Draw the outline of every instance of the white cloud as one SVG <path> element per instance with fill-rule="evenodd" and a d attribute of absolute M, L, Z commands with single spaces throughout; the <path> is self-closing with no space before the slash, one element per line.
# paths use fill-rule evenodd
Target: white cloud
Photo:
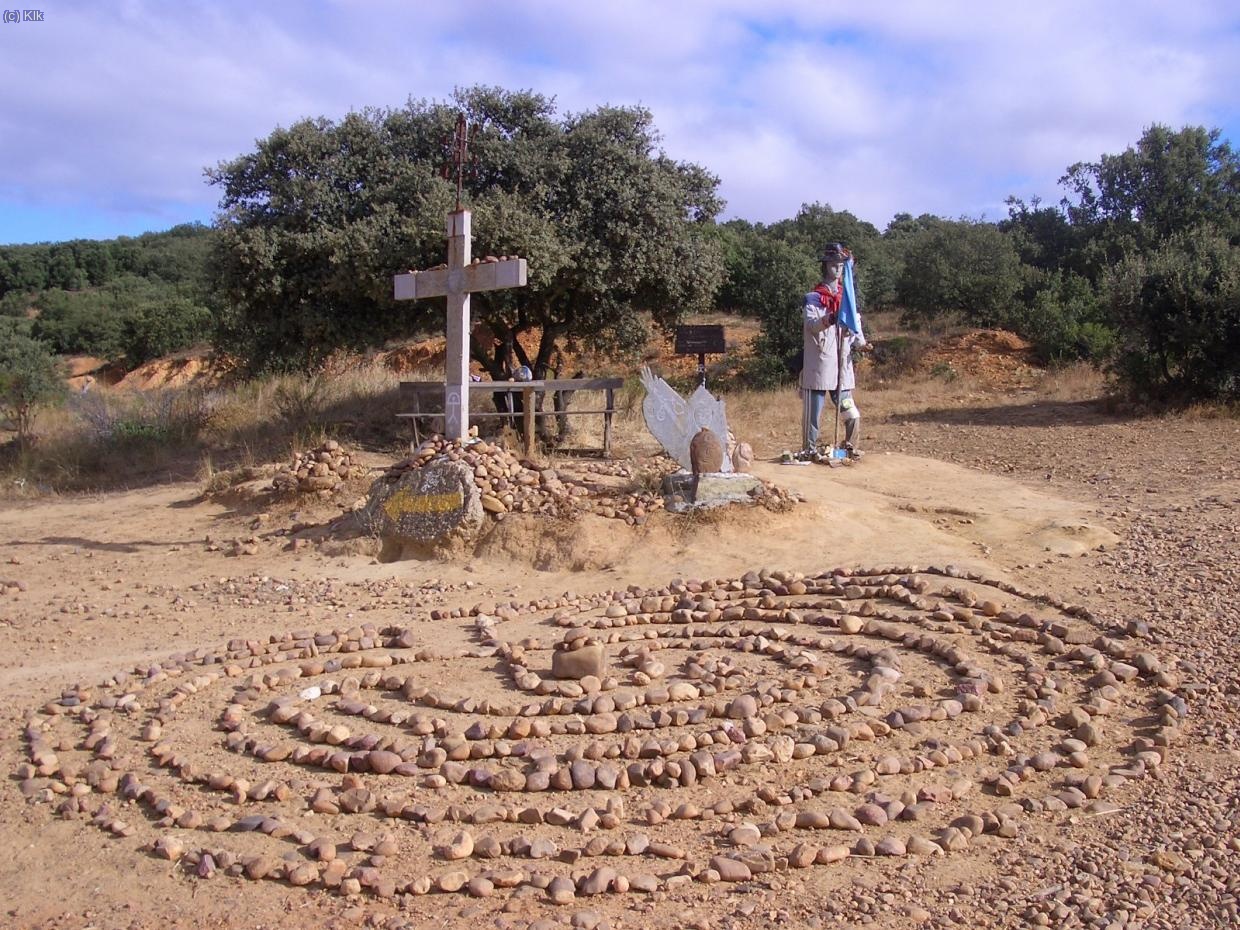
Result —
<path fill-rule="evenodd" d="M 251 149 L 255 139 L 305 116 L 337 116 L 365 106 L 401 106 L 407 97 L 444 99 L 454 87 L 483 83 L 542 91 L 573 112 L 606 103 L 639 103 L 652 109 L 670 155 L 702 163 L 721 177 L 730 214 L 768 221 L 791 215 L 802 202 L 822 200 L 882 225 L 897 211 L 998 215 L 1006 193 L 1057 199 L 1056 181 L 1070 163 L 1124 148 L 1151 122 L 1224 124 L 1238 116 L 1230 93 L 1240 75 L 1240 24 L 1227 2 L 1170 5 L 1152 0 L 991 5 L 963 0 L 858 4 L 836 0 L 795 0 L 758 6 L 744 0 L 621 0 L 435 4 L 338 2 L 314 4 L 233 2 L 162 4 L 132 0 L 120 6 L 49 2 L 44 23 L 0 27 L 0 212 L 4 203 L 181 218 L 209 214 L 218 195 L 202 181 L 202 168 Z"/>

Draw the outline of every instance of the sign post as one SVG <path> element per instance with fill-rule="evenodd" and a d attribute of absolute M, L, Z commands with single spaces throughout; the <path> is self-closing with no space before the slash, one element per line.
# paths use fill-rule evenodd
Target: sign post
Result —
<path fill-rule="evenodd" d="M 699 385 L 704 387 L 706 383 L 706 374 L 705 359 L 708 354 L 724 354 L 726 350 L 724 327 L 720 325 L 683 325 L 676 328 L 674 352 L 679 355 L 697 355 L 699 362 L 698 371 Z"/>

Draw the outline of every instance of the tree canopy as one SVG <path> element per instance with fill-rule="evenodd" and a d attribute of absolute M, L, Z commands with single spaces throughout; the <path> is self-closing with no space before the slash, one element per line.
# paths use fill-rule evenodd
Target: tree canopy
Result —
<path fill-rule="evenodd" d="M 33 315 L 27 330 L 59 354 L 86 353 L 135 366 L 153 357 L 185 348 L 208 339 L 214 329 L 213 298 L 206 281 L 207 256 L 215 231 L 198 224 L 184 224 L 166 231 L 101 241 L 85 240 L 0 247 L 0 317 L 25 320 Z"/>
<path fill-rule="evenodd" d="M 65 393 L 65 386 L 56 360 L 44 343 L 6 328 L 0 331 L 0 410 L 13 422 L 20 442 L 24 445 L 30 441 L 34 414 L 38 407 L 55 402 Z"/>
<path fill-rule="evenodd" d="M 362 110 L 338 119 L 307 119 L 274 131 L 250 152 L 206 172 L 221 194 L 216 228 L 190 224 L 133 238 L 0 247 L 0 335 L 34 337 L 59 353 L 86 352 L 134 364 L 214 335 L 218 346 L 260 368 L 310 367 L 333 352 L 442 329 L 442 301 L 394 302 L 393 274 L 439 265 L 445 257 L 445 216 L 455 206 L 455 184 L 441 174 L 459 112 L 474 126 L 463 200 L 474 211 L 475 255 L 521 255 L 529 261 L 529 287 L 475 296 L 473 354 L 497 379 L 526 364 L 540 377 L 559 372 L 558 347 L 575 342 L 606 350 L 638 349 L 648 337 L 650 320 L 668 329 L 685 315 L 713 308 L 758 317 L 764 330 L 748 375 L 755 384 L 787 378 L 784 362 L 799 343 L 801 297 L 817 278 L 817 257 L 826 242 L 840 241 L 853 248 L 862 309 L 897 306 L 914 325 L 948 315 L 966 325 L 1010 327 L 1030 340 L 1043 360 L 1054 363 L 1083 358 L 1106 364 L 1130 392 L 1184 400 L 1240 397 L 1240 157 L 1215 129 L 1151 126 L 1126 150 L 1069 166 L 1061 180 L 1067 195 L 1056 205 L 1010 197 L 1008 217 L 998 222 L 899 213 L 883 230 L 822 202 L 805 202 L 794 216 L 767 225 L 736 219 L 718 225 L 718 180 L 700 167 L 665 157 L 651 115 L 642 108 L 605 106 L 582 113 L 558 113 L 553 100 L 534 93 L 474 86 L 443 102 L 411 101 L 397 110 Z M 538 328 L 541 342 L 517 338 Z"/>
<path fill-rule="evenodd" d="M 897 298 L 910 319 L 926 319 L 933 315 L 954 314 L 975 325 L 994 326 L 1002 320 L 1019 284 L 1019 259 L 1011 240 L 993 224 L 963 220 L 955 221 L 935 219 L 909 235 L 903 247 L 903 267 L 896 285 Z"/>
<path fill-rule="evenodd" d="M 1157 248 L 1172 236 L 1203 226 L 1214 226 L 1230 238 L 1240 234 L 1240 158 L 1221 137 L 1220 131 L 1188 126 L 1177 132 L 1159 124 L 1146 129 L 1137 144 L 1116 155 L 1103 155 L 1098 161 L 1073 164 L 1061 180 L 1071 194 L 1063 201 L 1069 221 L 1104 247 L 1106 258 L 1115 260 L 1125 251 L 1145 252 Z"/>
<path fill-rule="evenodd" d="M 529 261 L 529 285 L 522 289 L 474 296 L 473 315 L 495 338 L 474 340 L 473 354 L 500 378 L 515 364 L 529 364 L 538 378 L 553 368 L 556 346 L 563 338 L 597 344 L 631 342 L 645 311 L 664 327 L 710 305 L 723 270 L 712 222 L 721 208 L 717 179 L 698 166 L 672 160 L 661 153 L 650 112 L 637 107 L 605 107 L 579 114 L 557 115 L 553 101 L 535 93 L 476 87 L 456 92 L 451 102 L 409 102 L 403 109 L 354 112 L 338 122 L 323 118 L 300 122 L 260 140 L 256 150 L 208 171 L 209 180 L 221 188 L 220 238 L 214 259 L 216 280 L 232 309 L 226 328 L 229 344 L 259 367 L 311 366 L 337 348 L 374 345 L 442 317 L 442 301 L 412 306 L 393 301 L 391 277 L 400 270 L 435 266 L 444 260 L 444 217 L 454 204 L 454 185 L 439 175 L 446 159 L 445 144 L 461 111 L 475 128 L 464 184 L 465 205 L 473 210 L 474 254 L 520 255 Z M 542 339 L 534 358 L 527 358 L 516 336 L 540 326 Z"/>

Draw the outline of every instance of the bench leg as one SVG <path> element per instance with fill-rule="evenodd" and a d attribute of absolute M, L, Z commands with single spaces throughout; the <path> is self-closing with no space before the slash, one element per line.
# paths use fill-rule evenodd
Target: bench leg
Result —
<path fill-rule="evenodd" d="M 529 458 L 532 454 L 533 450 L 535 414 L 534 407 L 534 390 L 526 388 L 523 392 L 523 445 L 525 458 Z"/>
<path fill-rule="evenodd" d="M 614 389 L 608 388 L 606 391 L 606 411 L 604 414 L 604 425 L 603 446 L 604 458 L 611 459 L 611 444 L 612 422 L 614 407 Z"/>

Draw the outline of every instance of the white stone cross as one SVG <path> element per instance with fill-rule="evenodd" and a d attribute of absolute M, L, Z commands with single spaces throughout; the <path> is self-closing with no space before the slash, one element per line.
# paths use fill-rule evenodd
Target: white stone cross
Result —
<path fill-rule="evenodd" d="M 449 245 L 448 266 L 420 272 L 412 271 L 394 276 L 394 299 L 402 300 L 447 296 L 447 343 L 444 404 L 445 422 L 444 435 L 448 438 L 466 440 L 469 428 L 470 293 L 525 286 L 527 282 L 527 261 L 520 258 L 471 262 L 471 211 L 460 209 L 448 215 L 447 234 Z"/>

